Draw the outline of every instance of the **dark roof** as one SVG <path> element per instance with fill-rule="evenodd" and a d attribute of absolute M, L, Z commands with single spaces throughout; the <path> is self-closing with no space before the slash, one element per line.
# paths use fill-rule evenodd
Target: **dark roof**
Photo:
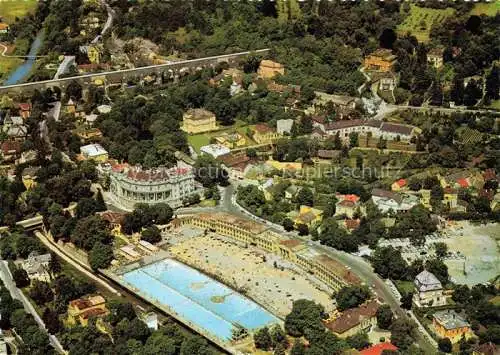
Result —
<path fill-rule="evenodd" d="M 398 194 L 391 191 L 381 189 L 377 188 L 374 188 L 372 191 L 372 196 L 373 196 L 390 199 L 394 200 L 399 203 L 403 202 L 402 201 L 402 197 Z"/>
<path fill-rule="evenodd" d="M 375 317 L 378 309 L 380 305 L 375 299 L 358 307 L 349 309 L 343 312 L 338 318 L 333 321 L 326 323 L 326 327 L 338 334 L 341 334 L 358 325 L 364 319 Z"/>
<path fill-rule="evenodd" d="M 321 158 L 329 159 L 338 157 L 340 155 L 341 151 L 337 150 L 324 150 L 320 149 L 319 151 L 318 149 L 317 155 L 320 159 Z"/>

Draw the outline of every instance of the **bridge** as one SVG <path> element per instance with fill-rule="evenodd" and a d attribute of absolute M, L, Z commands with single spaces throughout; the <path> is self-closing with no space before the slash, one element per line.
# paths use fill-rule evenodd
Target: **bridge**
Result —
<path fill-rule="evenodd" d="M 170 63 L 127 69 L 87 74 L 65 78 L 41 81 L 4 86 L 0 87 L 0 93 L 44 90 L 49 88 L 58 87 L 63 90 L 73 81 L 79 82 L 82 86 L 89 85 L 96 79 L 104 79 L 109 83 L 122 83 L 128 80 L 142 79 L 144 76 L 151 75 L 165 77 L 169 79 L 175 79 L 182 75 L 195 72 L 204 68 L 210 67 L 214 68 L 217 64 L 225 62 L 229 64 L 236 64 L 237 60 L 254 53 L 259 54 L 267 53 L 270 49 L 260 49 L 253 51 L 248 51 L 230 54 L 207 57 L 189 60 L 178 61 Z"/>

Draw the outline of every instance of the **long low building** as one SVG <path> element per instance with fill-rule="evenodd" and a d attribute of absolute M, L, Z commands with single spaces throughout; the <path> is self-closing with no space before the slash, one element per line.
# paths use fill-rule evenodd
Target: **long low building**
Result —
<path fill-rule="evenodd" d="M 211 214 L 203 213 L 201 214 L 186 216 L 175 219 L 172 223 L 177 228 L 185 225 L 189 226 L 193 226 L 213 232 L 223 236 L 231 238 L 238 242 L 254 246 L 277 255 L 294 263 L 323 282 L 329 287 L 334 290 L 338 290 L 343 287 L 352 284 L 357 284 L 361 283 L 360 279 L 345 266 L 326 255 L 322 254 L 311 248 L 297 239 L 288 239 L 273 231 L 268 227 L 264 225 L 226 213 L 213 213 Z"/>

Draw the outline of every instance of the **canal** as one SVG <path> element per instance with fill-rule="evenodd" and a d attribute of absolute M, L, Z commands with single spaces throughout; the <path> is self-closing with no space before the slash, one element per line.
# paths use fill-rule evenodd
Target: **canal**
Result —
<path fill-rule="evenodd" d="M 9 85 L 13 85 L 17 84 L 22 83 L 27 79 L 31 72 L 36 62 L 36 58 L 30 58 L 26 60 L 12 72 L 3 84 L 5 86 Z M 30 56 L 36 56 L 40 49 L 43 42 L 43 33 L 42 31 L 38 33 L 35 39 L 31 45 L 30 50 L 28 54 Z"/>

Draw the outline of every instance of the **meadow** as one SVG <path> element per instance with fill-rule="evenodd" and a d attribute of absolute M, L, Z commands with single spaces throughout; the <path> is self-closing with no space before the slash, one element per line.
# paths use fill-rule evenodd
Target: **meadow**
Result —
<path fill-rule="evenodd" d="M 481 15 L 483 14 L 489 16 L 495 16 L 497 12 L 500 12 L 500 2 L 498 1 L 491 1 L 493 2 L 485 3 L 479 3 L 475 4 L 473 9 L 470 11 L 471 15 Z"/>
<path fill-rule="evenodd" d="M 38 0 L 0 0 L 0 17 L 3 17 L 3 22 L 10 23 L 14 22 L 16 17 L 21 17 L 26 15 L 26 14 L 35 10 Z"/>
<path fill-rule="evenodd" d="M 403 23 L 398 26 L 397 31 L 401 36 L 409 32 L 417 38 L 419 42 L 428 42 L 430 38 L 430 33 L 433 25 L 437 25 L 443 22 L 448 17 L 452 16 L 455 11 L 453 8 L 439 9 L 424 8 L 414 5 L 410 5 L 410 10 L 408 15 L 405 19 Z"/>

